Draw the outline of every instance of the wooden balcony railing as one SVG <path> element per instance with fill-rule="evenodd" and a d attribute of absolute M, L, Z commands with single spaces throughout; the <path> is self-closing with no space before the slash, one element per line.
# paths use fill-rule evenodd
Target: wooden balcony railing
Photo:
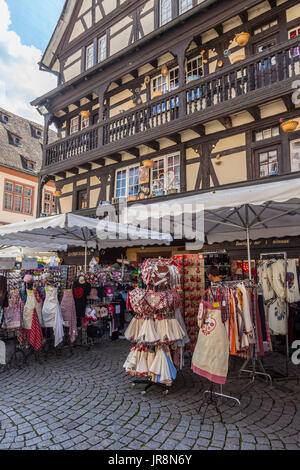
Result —
<path fill-rule="evenodd" d="M 296 38 L 284 44 L 280 44 L 231 66 L 222 68 L 215 73 L 187 84 L 180 89 L 178 88 L 169 93 L 117 116 L 103 121 L 99 124 L 61 140 L 46 147 L 45 167 L 48 167 L 94 151 L 100 156 L 107 155 L 110 145 L 116 150 L 118 143 L 130 147 L 130 143 L 133 137 L 144 134 L 153 129 L 158 129 L 170 123 L 181 120 L 184 126 L 186 118 L 198 113 L 195 117 L 194 126 L 203 112 L 203 118 L 208 111 L 227 102 L 234 102 L 235 98 L 245 96 L 245 106 L 247 100 L 246 95 L 254 91 L 265 90 L 275 84 L 279 84 L 298 76 L 300 72 L 300 38 Z M 249 100 L 248 106 L 252 106 Z"/>

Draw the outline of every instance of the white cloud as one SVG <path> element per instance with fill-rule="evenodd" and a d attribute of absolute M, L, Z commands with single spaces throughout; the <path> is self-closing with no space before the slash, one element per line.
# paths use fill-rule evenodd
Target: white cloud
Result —
<path fill-rule="evenodd" d="M 43 123 L 43 119 L 39 114 L 35 108 L 30 105 L 30 101 L 56 87 L 57 82 L 56 77 L 46 72 L 41 72 L 37 63 L 41 60 L 42 52 L 34 46 L 29 46 L 23 45 L 20 37 L 12 30 L 8 30 L 11 24 L 9 8 L 5 0 L 0 0 L 0 105 L 8 111 L 37 122 Z"/>

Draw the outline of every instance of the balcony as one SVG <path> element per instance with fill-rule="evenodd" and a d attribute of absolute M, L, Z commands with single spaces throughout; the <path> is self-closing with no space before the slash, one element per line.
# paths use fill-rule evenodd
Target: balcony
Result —
<path fill-rule="evenodd" d="M 182 87 L 112 118 L 103 121 L 98 124 L 66 138 L 46 147 L 45 165 L 42 172 L 46 173 L 51 167 L 55 166 L 55 171 L 62 171 L 81 163 L 91 162 L 97 157 L 107 157 L 121 151 L 182 131 L 235 112 L 279 98 L 292 92 L 292 83 L 300 73 L 300 39 L 296 38 L 286 43 L 280 44 L 265 51 L 228 67 L 221 68 L 213 74 L 191 82 Z"/>

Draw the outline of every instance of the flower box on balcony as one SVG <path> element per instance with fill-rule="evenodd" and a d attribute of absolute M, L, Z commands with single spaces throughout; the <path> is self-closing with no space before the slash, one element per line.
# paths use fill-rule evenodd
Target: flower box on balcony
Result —
<path fill-rule="evenodd" d="M 190 81 L 194 81 L 200 79 L 200 76 L 198 75 L 194 75 L 187 78 L 187 83 L 192 82 Z"/>
<path fill-rule="evenodd" d="M 155 91 L 152 93 L 152 97 L 153 99 L 159 97 L 163 95 L 163 91 Z"/>

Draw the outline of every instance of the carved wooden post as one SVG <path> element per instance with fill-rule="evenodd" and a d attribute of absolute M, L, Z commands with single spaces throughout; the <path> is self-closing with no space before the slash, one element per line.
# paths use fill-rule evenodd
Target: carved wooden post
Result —
<path fill-rule="evenodd" d="M 109 85 L 110 84 L 106 82 L 94 91 L 98 96 L 99 98 L 99 119 L 98 140 L 98 144 L 97 146 L 98 148 L 104 145 L 104 115 L 103 117 L 104 109 L 104 96 L 107 89 Z"/>
<path fill-rule="evenodd" d="M 187 40 L 178 44 L 170 49 L 170 51 L 173 55 L 177 56 L 179 71 L 179 76 L 178 80 L 179 84 L 179 89 L 182 90 L 186 83 L 185 57 L 185 52 L 188 47 L 190 40 Z M 186 92 L 181 91 L 179 101 L 179 117 L 186 115 Z"/>

